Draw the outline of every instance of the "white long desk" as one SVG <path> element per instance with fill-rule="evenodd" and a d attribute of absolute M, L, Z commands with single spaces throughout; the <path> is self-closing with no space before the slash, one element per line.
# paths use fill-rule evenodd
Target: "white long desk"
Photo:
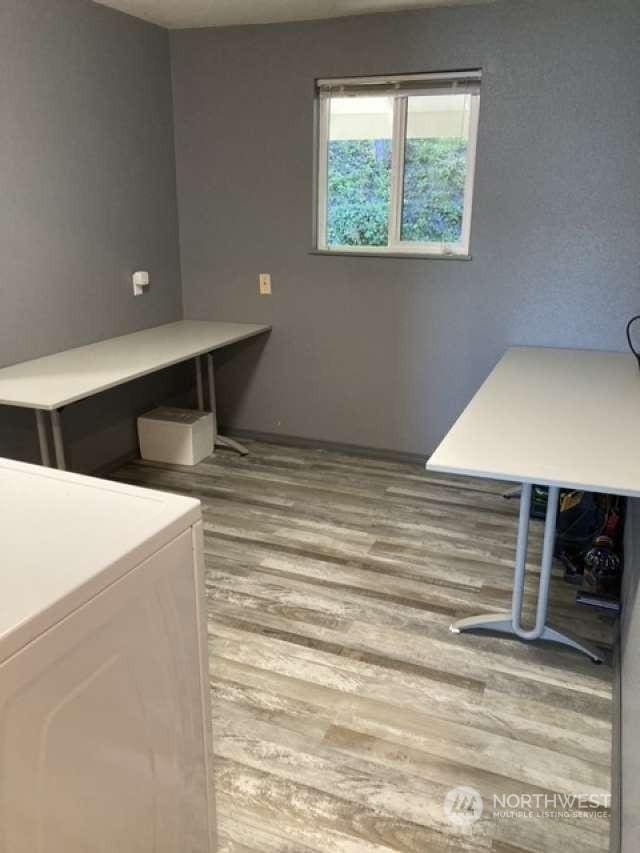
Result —
<path fill-rule="evenodd" d="M 51 465 L 45 413 L 50 412 L 57 468 L 66 468 L 60 411 L 66 406 L 114 387 L 185 361 L 195 359 L 198 400 L 198 408 L 204 410 L 205 405 L 201 356 L 206 356 L 208 375 L 209 407 L 215 416 L 215 384 L 212 351 L 269 331 L 269 325 L 199 321 L 178 321 L 95 343 L 0 369 L 0 405 L 28 408 L 35 410 L 42 462 Z M 242 453 L 246 453 L 246 449 L 231 439 L 216 434 L 216 443 L 232 447 Z"/>
<path fill-rule="evenodd" d="M 428 461 L 427 470 L 518 482 L 522 487 L 511 613 L 491 614 L 459 620 L 450 627 L 455 632 L 481 629 L 512 634 L 525 640 L 548 639 L 576 648 L 598 662 L 603 658 L 598 650 L 577 639 L 546 624 L 559 494 L 560 487 L 636 497 L 640 496 L 640 449 L 637 436 L 640 423 L 640 372 L 632 354 L 558 349 L 516 348 L 508 350 Z M 524 589 L 532 484 L 549 486 L 535 627 L 527 631 L 522 625 L 521 614 Z"/>

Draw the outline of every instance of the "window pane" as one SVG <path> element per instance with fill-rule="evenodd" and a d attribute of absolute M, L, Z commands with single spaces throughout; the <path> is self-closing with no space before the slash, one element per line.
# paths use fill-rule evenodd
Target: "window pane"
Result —
<path fill-rule="evenodd" d="M 391 178 L 391 145 L 393 118 L 393 99 L 389 97 L 333 97 L 330 101 L 327 190 L 327 246 L 386 246 L 388 242 L 388 231 Z"/>
<path fill-rule="evenodd" d="M 407 130 L 405 148 L 404 192 L 401 226 L 401 240 L 414 242 L 455 244 L 461 240 L 471 109 L 471 96 L 467 94 L 448 95 L 409 96 L 407 106 Z"/>

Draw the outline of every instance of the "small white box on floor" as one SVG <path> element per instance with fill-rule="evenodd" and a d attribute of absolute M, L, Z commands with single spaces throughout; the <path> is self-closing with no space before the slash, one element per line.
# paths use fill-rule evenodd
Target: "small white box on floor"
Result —
<path fill-rule="evenodd" d="M 167 407 L 160 407 L 138 418 L 138 432 L 141 456 L 145 460 L 184 465 L 195 465 L 213 453 L 214 445 L 214 427 L 213 414 L 209 412 Z"/>

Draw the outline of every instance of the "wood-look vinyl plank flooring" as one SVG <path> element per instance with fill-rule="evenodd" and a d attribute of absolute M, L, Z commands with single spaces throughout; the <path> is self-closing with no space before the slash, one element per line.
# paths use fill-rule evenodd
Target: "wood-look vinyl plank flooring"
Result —
<path fill-rule="evenodd" d="M 449 623 L 462 616 L 509 608 L 519 501 L 501 497 L 508 484 L 426 473 L 423 466 L 323 450 L 250 442 L 248 458 L 224 450 L 192 468 L 137 461 L 120 468 L 114 479 L 200 498 L 203 506 L 212 708 L 220 853 L 592 853 L 608 850 L 609 817 L 493 817 L 493 795 L 609 794 L 611 768 L 612 670 L 555 645 L 521 643 L 501 636 L 450 634 Z M 560 567 L 554 567 L 549 618 L 560 626 L 611 650 L 617 628 L 613 621 L 575 605 L 575 590 L 563 583 Z M 468 830 L 449 823 L 442 807 L 448 790 L 461 785 L 475 788 L 483 798 L 484 815 Z M 531 620 L 536 596 L 543 525 L 532 524 L 524 614 Z"/>

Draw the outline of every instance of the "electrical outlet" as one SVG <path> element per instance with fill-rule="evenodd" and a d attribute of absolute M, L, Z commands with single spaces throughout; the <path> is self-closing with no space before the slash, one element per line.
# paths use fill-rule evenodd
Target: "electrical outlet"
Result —
<path fill-rule="evenodd" d="M 271 287 L 271 275 L 268 273 L 261 273 L 259 276 L 259 294 L 264 296 L 265 295 L 271 295 L 272 292 Z"/>

